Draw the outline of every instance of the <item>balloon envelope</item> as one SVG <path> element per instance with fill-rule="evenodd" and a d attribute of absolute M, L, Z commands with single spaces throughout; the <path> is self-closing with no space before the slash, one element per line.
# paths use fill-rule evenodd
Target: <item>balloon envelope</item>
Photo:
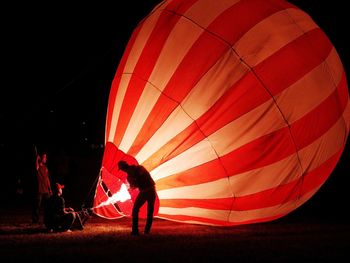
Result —
<path fill-rule="evenodd" d="M 126 178 L 116 170 L 117 162 L 122 159 L 132 163 L 140 163 L 148 169 L 156 183 L 158 195 L 155 215 L 160 218 L 190 223 L 206 224 L 222 226 L 254 223 L 274 220 L 291 212 L 311 198 L 331 174 L 342 153 L 348 136 L 350 119 L 348 88 L 345 74 L 340 58 L 331 42 L 310 16 L 295 6 L 283 0 L 228 0 L 222 1 L 200 0 L 171 0 L 161 2 L 135 29 L 129 41 L 112 83 L 108 105 L 105 136 L 106 144 L 100 177 L 101 183 L 97 184 L 94 206 L 97 206 L 119 191 Z M 96 214 L 108 218 L 129 217 L 134 197 L 138 193 L 131 193 L 131 199 L 95 209 Z"/>

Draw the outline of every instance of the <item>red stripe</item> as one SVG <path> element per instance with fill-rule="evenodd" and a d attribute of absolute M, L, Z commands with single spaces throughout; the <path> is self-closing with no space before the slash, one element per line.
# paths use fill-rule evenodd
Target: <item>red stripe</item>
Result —
<path fill-rule="evenodd" d="M 172 0 L 165 8 L 165 10 L 172 11 L 175 13 L 182 15 L 197 2 L 199 1 L 197 0 L 185 0 L 187 1 L 179 0 Z"/>
<path fill-rule="evenodd" d="M 120 173 L 121 173 L 118 168 L 118 162 L 122 160 L 123 160 L 130 164 L 138 164 L 135 158 L 131 156 L 127 155 L 122 151 L 117 148 L 113 143 L 109 142 L 107 142 L 105 147 L 103 156 L 102 165 L 109 173 L 121 179 Z M 112 179 L 115 180 L 115 178 Z"/>
<path fill-rule="evenodd" d="M 342 115 L 345 109 L 346 105 L 348 101 L 348 91 L 345 79 L 345 77 L 343 77 L 336 90 L 332 94 L 313 110 L 302 118 L 297 121 L 291 125 L 291 132 L 293 136 L 298 149 L 302 149 L 313 141 L 321 136 L 334 125 L 334 124 Z"/>
<path fill-rule="evenodd" d="M 232 204 L 234 198 L 219 198 L 215 199 L 161 199 L 160 202 L 160 207 L 183 208 L 193 207 L 200 208 L 218 210 L 231 210 Z M 157 191 L 158 189 L 158 183 L 157 185 Z"/>
<path fill-rule="evenodd" d="M 176 102 L 180 103 L 190 91 L 206 73 L 230 47 L 215 36 L 204 32 L 193 45 L 173 75 L 163 93 Z M 242 1 L 230 7 L 208 26 L 207 31 L 217 34 L 233 43 L 244 33 L 264 18 L 290 5 L 288 4 L 278 5 L 279 1 L 276 1 L 275 5 L 267 4 L 263 1 Z M 161 97 L 149 115 L 143 127 L 134 142 L 133 146 L 128 153 L 135 156 L 154 133 L 158 129 L 177 106 L 168 99 Z M 248 14 L 249 19 L 242 18 L 242 13 Z M 223 26 L 226 23 L 239 26 L 235 27 Z M 251 10 L 260 10 L 254 12 Z M 259 9 L 255 6 L 258 5 Z"/>
<path fill-rule="evenodd" d="M 286 214 L 279 214 L 279 215 L 262 218 L 257 218 L 257 219 L 238 222 L 231 222 L 220 220 L 218 220 L 207 218 L 193 216 L 181 215 L 158 214 L 159 217 L 164 218 L 169 220 L 180 221 L 196 221 L 202 224 L 210 224 L 220 226 L 236 226 L 245 224 L 249 224 L 265 222 L 274 220 L 279 218 L 285 215 Z"/>
<path fill-rule="evenodd" d="M 177 187 L 194 185 L 209 182 L 214 181 L 227 176 L 226 171 L 224 170 L 222 165 L 218 159 L 216 159 L 211 161 L 187 170 L 183 172 L 176 174 L 157 180 L 157 190 L 162 190 Z"/>
<path fill-rule="evenodd" d="M 114 146 L 114 144 L 107 142 L 105 147 L 104 152 L 102 163 L 102 167 L 106 168 L 111 174 L 112 174 L 116 173 L 118 169 L 117 164 L 125 155 L 122 151 L 118 150 L 118 148 Z"/>
<path fill-rule="evenodd" d="M 274 95 L 275 95 L 290 86 L 326 59 L 333 47 L 325 34 L 318 27 L 306 33 L 288 44 L 255 67 L 253 69 L 267 89 Z"/>
<path fill-rule="evenodd" d="M 249 220 L 238 222 L 228 222 L 228 225 L 233 226 L 237 225 L 250 224 L 258 223 L 267 222 L 274 220 L 275 220 L 282 217 L 286 215 L 286 213 L 281 213 L 283 214 L 280 214 L 272 216 L 260 218 Z"/>
<path fill-rule="evenodd" d="M 110 137 L 109 136 L 111 125 L 114 108 L 115 101 L 116 99 L 117 91 L 119 87 L 121 79 L 127 60 L 129 57 L 132 47 L 133 46 L 141 28 L 141 26 L 140 26 L 135 29 L 129 41 L 125 51 L 120 62 L 112 84 L 109 96 L 109 97 L 106 122 L 106 138 Z"/>
<path fill-rule="evenodd" d="M 341 87 L 339 93 L 340 94 L 342 94 L 342 97 L 338 100 L 342 101 L 342 105 L 345 105 L 345 108 L 348 102 L 349 98 L 349 92 L 347 82 L 345 71 L 343 71 L 342 77 L 340 82 L 339 84 Z"/>
<path fill-rule="evenodd" d="M 241 173 L 265 166 L 283 159 L 289 156 L 295 152 L 295 147 L 291 138 L 289 129 L 286 127 L 263 136 L 246 144 L 239 148 L 226 155 L 221 157 L 221 161 L 227 171 L 229 175 L 232 175 Z"/>
<path fill-rule="evenodd" d="M 227 223 L 226 221 L 213 219 L 200 217 L 192 216 L 181 215 L 177 215 L 161 214 L 161 213 L 157 215 L 158 217 L 165 218 L 169 220 L 180 221 L 197 221 L 202 223 L 203 224 L 208 224 L 219 225 L 223 225 L 221 226 L 227 225 Z"/>
<path fill-rule="evenodd" d="M 210 32 L 212 32 L 232 45 L 239 39 L 248 31 L 257 24 L 261 21 L 275 13 L 279 11 L 290 7 L 295 9 L 295 7 L 286 2 L 278 0 L 267 1 L 255 0 L 249 1 L 241 1 L 229 8 L 218 17 L 207 29 Z"/>

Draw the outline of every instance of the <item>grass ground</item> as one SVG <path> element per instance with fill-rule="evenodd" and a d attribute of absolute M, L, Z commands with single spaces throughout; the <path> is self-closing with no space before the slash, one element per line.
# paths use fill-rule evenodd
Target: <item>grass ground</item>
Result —
<path fill-rule="evenodd" d="M 143 261 L 150 262 L 294 262 L 335 262 L 348 258 L 350 246 L 350 226 L 347 221 L 331 222 L 308 217 L 290 216 L 273 222 L 233 227 L 216 227 L 178 223 L 155 218 L 151 235 L 142 235 L 135 237 L 130 235 L 130 218 L 124 218 L 113 220 L 109 220 L 93 216 L 87 223 L 84 230 L 61 233 L 48 233 L 42 225 L 30 225 L 30 216 L 26 211 L 15 209 L 0 214 L 0 254 L 1 262 L 22 262 L 28 260 L 32 262 L 135 262 Z M 140 230 L 145 221 L 141 220 Z"/>

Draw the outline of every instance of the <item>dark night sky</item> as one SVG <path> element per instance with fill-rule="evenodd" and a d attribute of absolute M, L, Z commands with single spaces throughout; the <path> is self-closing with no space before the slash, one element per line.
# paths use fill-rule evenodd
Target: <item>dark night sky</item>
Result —
<path fill-rule="evenodd" d="M 10 6 L 8 11 L 13 15 L 6 22 L 3 53 L 5 73 L 1 93 L 1 122 L 7 124 L 7 134 L 1 137 L 7 140 L 8 136 L 24 136 L 33 142 L 45 144 L 62 139 L 71 143 L 78 143 L 77 140 L 86 138 L 93 143 L 103 142 L 104 120 L 110 86 L 119 61 L 130 35 L 138 22 L 145 16 L 158 1 L 145 1 L 127 1 L 122 7 L 115 4 L 93 4 L 85 3 L 78 6 L 63 2 L 47 5 L 35 5 L 31 3 L 26 6 Z"/>
<path fill-rule="evenodd" d="M 79 5 L 64 1 L 50 1 L 46 3 L 34 3 L 8 4 L 3 10 L 1 35 L 2 41 L 1 55 L 2 71 L 0 102 L 0 146 L 2 177 L 22 177 L 29 165 L 28 157 L 33 151 L 33 145 L 37 145 L 39 150 L 49 150 L 55 155 L 62 151 L 75 156 L 79 156 L 93 145 L 103 145 L 105 117 L 110 86 L 122 54 L 132 31 L 140 20 L 160 1 L 156 0 L 130 0 L 122 2 L 103 1 L 83 2 Z M 292 2 L 311 15 L 315 22 L 322 28 L 338 51 L 338 52 L 349 75 L 349 42 L 344 25 L 346 20 L 345 1 L 293 0 Z M 329 191 L 324 195 L 345 191 L 344 183 L 350 182 L 347 178 L 349 158 L 349 147 L 347 147 L 335 171 L 336 175 L 327 182 Z M 96 162 L 92 174 L 97 172 L 102 154 L 101 150 L 89 156 Z"/>

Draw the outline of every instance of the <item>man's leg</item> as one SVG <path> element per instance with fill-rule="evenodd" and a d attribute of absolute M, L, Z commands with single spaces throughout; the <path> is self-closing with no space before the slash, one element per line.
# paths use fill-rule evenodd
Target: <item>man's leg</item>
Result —
<path fill-rule="evenodd" d="M 39 221 L 40 210 L 41 202 L 41 194 L 36 194 L 34 197 L 33 201 L 32 214 L 32 223 L 38 223 Z"/>
<path fill-rule="evenodd" d="M 73 225 L 76 219 L 76 215 L 75 212 L 70 212 L 68 213 L 63 215 L 61 229 L 63 231 L 71 230 L 70 229 Z"/>
<path fill-rule="evenodd" d="M 145 234 L 149 234 L 150 232 L 153 221 L 154 206 L 155 204 L 156 197 L 156 193 L 154 192 L 149 192 L 147 198 L 147 218 L 145 227 L 144 232 Z"/>
<path fill-rule="evenodd" d="M 139 215 L 139 211 L 142 206 L 146 201 L 145 195 L 144 194 L 140 192 L 137 197 L 134 204 L 132 212 L 132 235 L 138 235 L 139 233 L 138 227 Z"/>

